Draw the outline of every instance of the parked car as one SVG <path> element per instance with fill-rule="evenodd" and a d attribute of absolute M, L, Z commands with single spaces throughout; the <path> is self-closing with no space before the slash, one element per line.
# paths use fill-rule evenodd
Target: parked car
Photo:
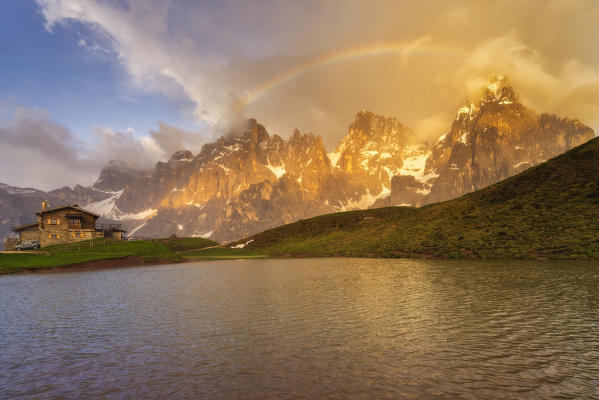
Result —
<path fill-rule="evenodd" d="M 15 247 L 15 250 L 19 251 L 26 250 L 35 249 L 39 249 L 40 247 L 40 243 L 36 240 L 28 240 Z"/>

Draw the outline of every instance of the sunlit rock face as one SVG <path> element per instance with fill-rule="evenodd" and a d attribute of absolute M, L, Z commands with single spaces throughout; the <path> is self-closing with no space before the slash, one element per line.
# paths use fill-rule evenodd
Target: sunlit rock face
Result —
<path fill-rule="evenodd" d="M 395 119 L 382 117 L 362 110 L 351 125 L 347 136 L 333 153 L 327 155 L 320 136 L 295 131 L 288 141 L 276 135 L 269 135 L 265 128 L 254 120 L 248 120 L 245 129 L 205 145 L 197 155 L 182 151 L 175 153 L 167 163 L 158 163 L 153 172 L 141 175 L 123 184 L 119 191 L 112 191 L 110 199 L 88 204 L 88 208 L 112 219 L 124 219 L 129 229 L 137 235 L 163 235 L 173 233 L 183 236 L 204 236 L 219 240 L 231 240 L 282 224 L 324 213 L 370 207 L 377 199 L 390 194 L 393 176 L 422 177 L 428 150 L 425 144 L 418 143 L 412 131 Z M 416 197 L 420 199 L 428 188 L 421 183 Z"/>
<path fill-rule="evenodd" d="M 592 130 L 577 121 L 546 114 L 538 115 L 520 103 L 514 90 L 499 78 L 493 78 L 480 101 L 468 104 L 459 110 L 449 130 L 432 145 L 419 141 L 417 135 L 396 119 L 377 115 L 368 111 L 359 111 L 344 138 L 332 153 L 327 154 L 320 136 L 296 132 L 287 140 L 268 133 L 266 128 L 253 119 L 247 121 L 244 127 L 202 147 L 198 155 L 184 149 L 174 153 L 167 162 L 158 162 L 152 171 L 141 171 L 122 162 L 110 162 L 92 187 L 64 188 L 46 192 L 0 186 L 0 207 L 3 217 L 0 234 L 6 235 L 12 225 L 29 222 L 41 199 L 48 199 L 52 205 L 75 203 L 103 216 L 103 221 L 123 223 L 131 236 L 164 236 L 168 235 L 208 237 L 218 241 L 234 240 L 279 225 L 330 212 L 386 206 L 419 206 L 433 202 L 451 199 L 509 177 L 591 139 L 594 135 Z"/>
<path fill-rule="evenodd" d="M 431 154 L 426 164 L 426 173 L 432 176 L 438 175 L 424 203 L 431 203 L 450 199 L 487 186 L 514 175 L 587 141 L 594 137 L 593 131 L 576 120 L 561 119 L 553 115 L 544 114 L 540 115 L 522 105 L 511 87 L 505 85 L 501 78 L 492 79 L 482 100 L 476 105 L 471 103 L 460 109 L 450 131 L 441 137 L 432 148 Z"/>
<path fill-rule="evenodd" d="M 367 111 L 362 111 L 357 114 L 355 121 L 350 125 L 348 133 L 334 152 L 330 154 L 335 176 L 342 185 L 345 195 L 341 198 L 339 206 L 344 209 L 366 208 L 373 205 L 377 200 L 388 196 L 391 191 L 393 176 L 411 176 L 423 181 L 425 164 L 428 154 L 428 147 L 426 143 L 421 143 L 410 129 L 394 118 L 383 117 Z"/>
<path fill-rule="evenodd" d="M 222 240 L 227 240 L 296 220 L 336 210 L 334 203 L 338 201 L 340 191 L 332 173 L 331 164 L 320 137 L 295 131 L 289 141 L 268 133 L 265 128 L 254 120 L 248 120 L 245 128 L 203 146 L 199 154 L 195 155 L 188 151 L 180 151 L 174 154 L 168 162 L 159 162 L 153 171 L 140 175 L 122 183 L 121 190 L 110 191 L 110 198 L 86 204 L 87 208 L 109 218 L 124 220 L 131 233 L 143 236 L 164 235 L 174 233 L 180 236 L 202 236 Z"/>

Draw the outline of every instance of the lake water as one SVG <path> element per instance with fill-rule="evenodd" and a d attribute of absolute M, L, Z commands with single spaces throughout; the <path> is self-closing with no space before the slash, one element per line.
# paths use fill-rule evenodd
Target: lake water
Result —
<path fill-rule="evenodd" d="M 0 398 L 86 399 L 203 398 L 214 399 L 317 398 L 446 398 L 497 399 L 599 398 L 599 263 L 350 259 L 294 259 L 288 260 L 237 260 L 80 272 L 38 274 L 0 277 Z"/>

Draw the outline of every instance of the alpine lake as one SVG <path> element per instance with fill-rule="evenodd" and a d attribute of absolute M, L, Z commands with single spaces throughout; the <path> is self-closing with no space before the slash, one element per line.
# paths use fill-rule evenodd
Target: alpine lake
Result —
<path fill-rule="evenodd" d="M 403 399 L 509 399 L 599 398 L 599 263 L 576 261 L 502 261 L 318 258 L 231 260 L 74 272 L 61 272 L 0 276 L 0 398 L 50 399 L 149 398 L 263 399 L 378 398 Z"/>

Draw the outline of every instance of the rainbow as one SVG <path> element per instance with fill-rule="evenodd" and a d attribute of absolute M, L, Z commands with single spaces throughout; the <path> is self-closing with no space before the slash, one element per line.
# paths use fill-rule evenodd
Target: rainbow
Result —
<path fill-rule="evenodd" d="M 464 51 L 447 46 L 437 46 L 424 43 L 412 42 L 408 44 L 404 43 L 381 43 L 366 45 L 368 46 L 355 47 L 318 56 L 302 63 L 264 82 L 257 87 L 245 93 L 245 96 L 236 102 L 231 109 L 227 112 L 226 117 L 238 114 L 243 109 L 263 96 L 274 89 L 294 79 L 318 69 L 335 64 L 341 63 L 362 58 L 385 55 L 396 55 L 405 56 L 414 54 L 446 57 L 463 55 Z"/>

